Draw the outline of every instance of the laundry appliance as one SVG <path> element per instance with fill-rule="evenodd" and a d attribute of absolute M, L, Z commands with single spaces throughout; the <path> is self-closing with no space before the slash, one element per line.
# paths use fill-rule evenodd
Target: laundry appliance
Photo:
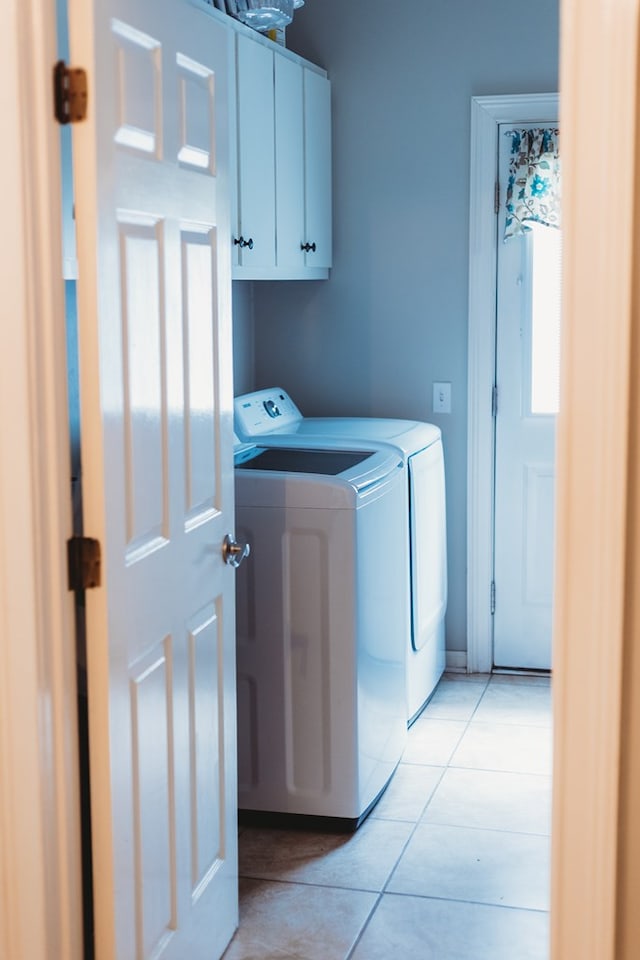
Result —
<path fill-rule="evenodd" d="M 345 417 L 313 418 L 305 417 L 284 389 L 273 387 L 237 397 L 234 403 L 234 426 L 237 436 L 246 441 L 301 447 L 317 444 L 319 440 L 342 448 L 365 443 L 388 444 L 399 453 L 403 461 L 408 507 L 404 523 L 408 530 L 410 611 L 406 645 L 407 719 L 410 724 L 421 712 L 434 690 L 445 668 L 445 616 L 447 601 L 446 507 L 444 462 L 440 429 L 435 425 L 418 421 L 382 418 L 351 418 Z"/>
<path fill-rule="evenodd" d="M 245 818 L 321 817 L 344 829 L 355 829 L 379 798 L 400 759 L 406 742 L 404 633 L 408 630 L 407 557 L 398 537 L 407 508 L 402 460 L 391 447 L 380 450 L 328 446 L 319 439 L 314 450 L 237 443 L 235 451 L 236 534 L 251 545 L 251 555 L 237 572 L 238 801 Z"/>

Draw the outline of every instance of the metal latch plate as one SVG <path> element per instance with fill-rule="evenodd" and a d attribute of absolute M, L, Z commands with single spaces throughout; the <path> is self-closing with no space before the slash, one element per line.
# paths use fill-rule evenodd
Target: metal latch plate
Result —
<path fill-rule="evenodd" d="M 54 102 L 55 116 L 60 124 L 76 123 L 87 118 L 87 75 L 85 69 L 79 68 L 67 67 L 64 61 L 59 61 L 54 68 Z"/>
<path fill-rule="evenodd" d="M 99 541 L 88 537 L 73 537 L 67 541 L 68 551 L 68 584 L 71 591 L 90 589 L 100 586 L 101 580 L 101 550 Z"/>

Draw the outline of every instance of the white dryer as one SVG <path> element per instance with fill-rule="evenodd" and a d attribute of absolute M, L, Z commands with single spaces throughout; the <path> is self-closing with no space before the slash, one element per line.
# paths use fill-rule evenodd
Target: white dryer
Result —
<path fill-rule="evenodd" d="M 408 610 L 406 557 L 396 538 L 407 508 L 402 460 L 390 447 L 382 451 L 323 448 L 320 442 L 317 450 L 237 444 L 235 457 L 236 523 L 237 537 L 251 544 L 251 554 L 237 574 L 237 624 L 239 807 L 245 813 L 331 818 L 344 828 L 356 828 L 380 796 L 400 759 L 406 740 L 404 636 Z"/>
<path fill-rule="evenodd" d="M 410 624 L 406 639 L 407 717 L 409 724 L 419 715 L 435 688 L 445 668 L 445 618 L 447 599 L 446 509 L 444 463 L 440 429 L 435 425 L 418 421 L 381 418 L 306 418 L 282 388 L 274 387 L 237 397 L 234 404 L 234 425 L 236 433 L 242 440 L 256 442 L 267 439 L 269 443 L 303 447 L 323 442 L 348 447 L 356 443 L 389 444 L 401 454 L 404 466 L 408 498 L 407 516 L 410 582 Z"/>

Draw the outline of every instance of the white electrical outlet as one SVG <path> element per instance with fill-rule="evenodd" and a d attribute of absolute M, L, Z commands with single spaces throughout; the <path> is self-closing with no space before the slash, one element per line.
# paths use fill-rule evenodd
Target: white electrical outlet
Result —
<path fill-rule="evenodd" d="M 433 382 L 433 412 L 438 413 L 447 414 L 451 413 L 451 382 Z"/>

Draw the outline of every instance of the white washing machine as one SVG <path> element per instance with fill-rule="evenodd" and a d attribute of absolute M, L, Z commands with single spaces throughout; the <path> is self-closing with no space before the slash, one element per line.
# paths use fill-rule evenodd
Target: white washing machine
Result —
<path fill-rule="evenodd" d="M 388 443 L 402 455 L 408 495 L 408 538 L 410 554 L 410 625 L 406 640 L 407 716 L 409 724 L 419 715 L 437 685 L 445 666 L 445 616 L 447 600 L 446 512 L 444 463 L 440 429 L 436 425 L 415 421 L 379 418 L 305 418 L 284 389 L 275 387 L 237 397 L 234 406 L 234 425 L 236 433 L 242 440 L 255 442 L 267 438 L 269 443 L 304 447 L 321 441 L 347 447 L 357 443 Z"/>
<path fill-rule="evenodd" d="M 251 544 L 251 555 L 237 572 L 238 755 L 239 809 L 245 813 L 331 818 L 342 828 L 353 829 L 363 820 L 384 789 L 400 759 L 406 742 L 404 635 L 408 610 L 406 556 L 398 537 L 407 507 L 403 465 L 396 451 L 333 449 L 296 449 L 238 444 L 235 457 L 236 535 Z"/>

